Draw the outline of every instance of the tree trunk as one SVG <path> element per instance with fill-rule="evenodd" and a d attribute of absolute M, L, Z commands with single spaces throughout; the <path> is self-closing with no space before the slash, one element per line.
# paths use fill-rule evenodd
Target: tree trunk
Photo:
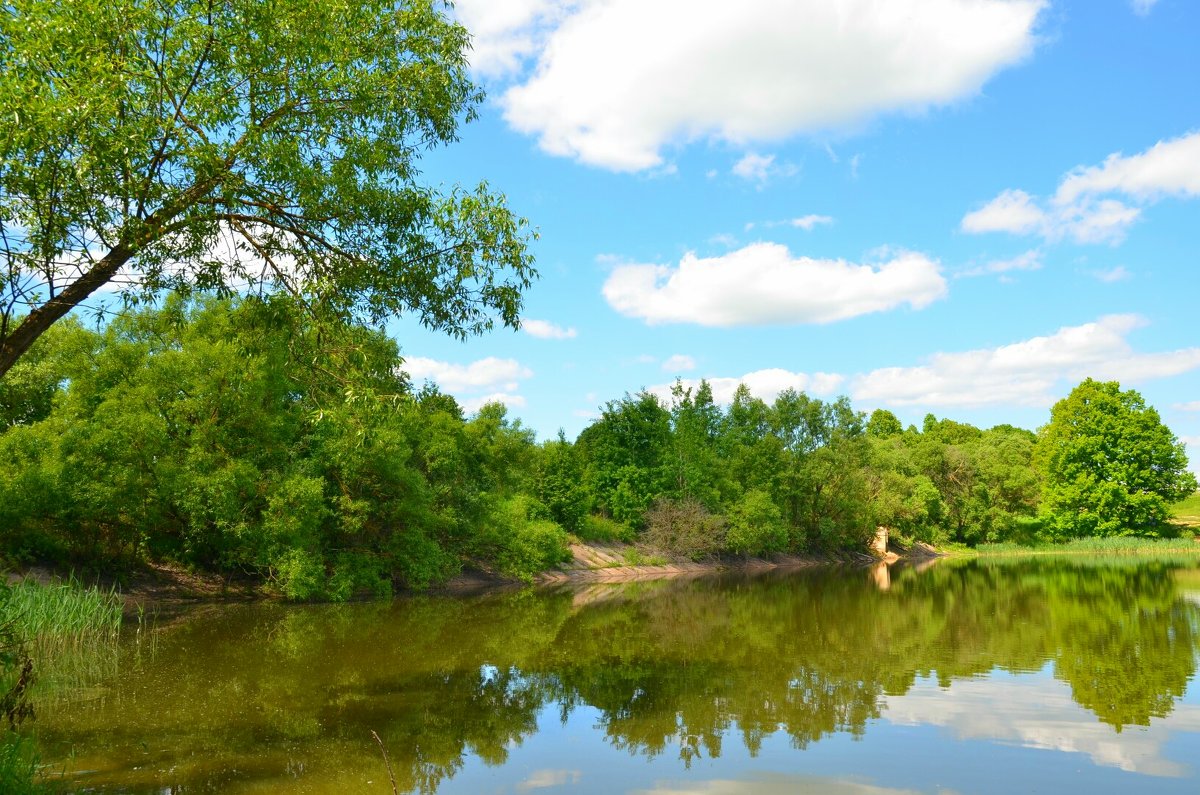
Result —
<path fill-rule="evenodd" d="M 89 271 L 53 298 L 30 312 L 8 336 L 0 340 L 0 377 L 4 376 L 42 334 L 94 292 L 109 281 L 133 255 L 133 249 L 119 243 Z"/>

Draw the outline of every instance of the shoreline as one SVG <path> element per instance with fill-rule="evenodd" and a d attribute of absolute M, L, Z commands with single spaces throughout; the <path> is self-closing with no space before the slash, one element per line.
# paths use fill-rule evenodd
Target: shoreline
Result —
<path fill-rule="evenodd" d="M 558 568 L 541 572 L 528 582 L 478 568 L 466 570 L 440 585 L 424 591 L 397 591 L 393 598 L 423 594 L 465 595 L 534 587 L 630 582 L 697 577 L 725 572 L 787 570 L 843 565 L 866 567 L 903 560 L 924 561 L 948 556 L 930 547 L 905 551 L 904 556 L 891 552 L 883 558 L 864 552 L 846 552 L 821 555 L 780 555 L 767 558 L 712 559 L 698 562 L 646 555 L 634 545 L 617 542 L 571 543 L 572 560 Z M 201 605 L 285 601 L 264 583 L 244 575 L 235 577 L 190 572 L 172 565 L 151 563 L 129 574 L 121 585 L 116 577 L 76 577 L 82 585 L 115 591 L 122 600 L 125 616 Z M 8 582 L 32 581 L 46 586 L 67 580 L 72 573 L 36 566 L 7 573 Z"/>

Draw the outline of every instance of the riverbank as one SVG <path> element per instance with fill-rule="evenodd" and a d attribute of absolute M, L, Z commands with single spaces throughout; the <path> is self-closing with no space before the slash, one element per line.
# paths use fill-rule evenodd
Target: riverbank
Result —
<path fill-rule="evenodd" d="M 846 551 L 816 555 L 778 555 L 770 557 L 714 558 L 698 562 L 682 559 L 673 559 L 630 543 L 614 542 L 575 542 L 570 545 L 571 560 L 559 567 L 539 573 L 531 580 L 533 585 L 556 585 L 570 583 L 603 583 L 699 576 L 722 571 L 793 569 L 839 564 L 870 566 L 882 559 L 865 552 Z M 245 575 L 234 577 L 188 571 L 168 564 L 150 563 L 123 575 L 119 583 L 112 577 L 98 577 L 94 583 L 100 590 L 115 591 L 121 599 L 127 616 L 192 604 L 281 600 L 280 594 L 268 584 Z M 428 591 L 432 593 L 462 593 L 525 587 L 531 583 L 503 576 L 485 567 L 472 567 L 443 584 Z M 10 582 L 29 580 L 46 586 L 65 581 L 71 574 L 38 566 L 7 574 Z M 892 550 L 884 561 L 941 557 L 941 552 L 923 544 L 909 549 Z"/>
<path fill-rule="evenodd" d="M 1166 539 L 1155 539 L 1135 537 L 1086 538 L 1059 543 L 1029 544 L 1004 543 L 998 544 L 982 544 L 973 549 L 956 550 L 951 553 L 955 556 L 986 557 L 1020 555 L 1150 555 L 1173 554 L 1200 554 L 1200 536 L 1186 535 L 1178 538 Z"/>

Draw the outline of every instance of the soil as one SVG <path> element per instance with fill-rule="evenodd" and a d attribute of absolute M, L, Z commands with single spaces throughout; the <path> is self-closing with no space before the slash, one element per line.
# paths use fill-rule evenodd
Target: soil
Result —
<path fill-rule="evenodd" d="M 535 583 L 545 585 L 605 583 L 691 577 L 727 570 L 791 569 L 841 563 L 868 565 L 880 562 L 879 558 L 863 553 L 843 553 L 837 556 L 811 557 L 780 555 L 769 558 L 716 559 L 697 562 L 685 560 L 666 560 L 627 543 L 573 543 L 570 548 L 572 560 L 558 569 L 545 572 L 535 578 Z M 105 589 L 114 588 L 123 596 L 126 612 L 132 614 L 148 609 L 163 610 L 193 604 L 273 600 L 280 598 L 261 582 L 249 576 L 229 577 L 208 573 L 195 573 L 176 566 L 152 563 L 122 577 L 119 583 L 113 578 L 98 578 L 95 583 Z M 524 583 L 500 575 L 481 566 L 469 568 L 434 592 L 473 593 L 523 587 Z M 65 578 L 65 573 L 35 567 L 8 576 L 10 580 L 31 579 L 46 584 Z M 890 550 L 886 562 L 900 558 L 933 558 L 942 555 L 932 547 L 918 545 L 908 550 Z M 656 562 L 631 564 L 630 560 L 652 560 Z"/>

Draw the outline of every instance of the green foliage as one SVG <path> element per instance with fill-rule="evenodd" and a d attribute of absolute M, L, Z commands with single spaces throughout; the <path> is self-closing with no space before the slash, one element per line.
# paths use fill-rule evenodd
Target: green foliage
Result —
<path fill-rule="evenodd" d="M 788 540 L 787 529 L 783 522 L 782 514 L 769 495 L 761 491 L 754 490 L 746 492 L 730 509 L 725 541 L 726 547 L 734 553 L 759 556 L 780 552 L 786 549 Z"/>
<path fill-rule="evenodd" d="M 536 472 L 536 492 L 539 500 L 546 506 L 550 517 L 568 531 L 584 537 L 588 531 L 587 524 L 590 498 L 583 484 L 583 471 L 575 448 L 560 431 L 559 439 L 543 444 Z"/>
<path fill-rule="evenodd" d="M 165 289 L 231 291 L 247 283 L 254 294 L 305 295 L 324 311 L 372 321 L 411 311 L 427 326 L 461 336 L 491 328 L 495 318 L 516 327 L 523 291 L 535 275 L 526 248 L 528 229 L 487 186 L 441 190 L 419 181 L 419 158 L 428 149 L 456 141 L 459 123 L 471 120 L 482 95 L 468 76 L 469 35 L 437 2 L 252 2 L 196 3 L 191 0 L 75 0 L 61 3 L 16 0 L 0 14 L 0 129 L 0 216 L 0 375 L 7 371 L 37 338 L 87 296 L 122 274 L 122 297 L 135 302 Z"/>
<path fill-rule="evenodd" d="M 480 540 L 481 547 L 496 563 L 498 570 L 504 575 L 531 581 L 536 574 L 567 562 L 571 559 L 567 534 L 555 521 L 535 517 L 545 509 L 528 497 L 518 496 L 504 501 L 492 512 L 488 526 L 482 533 Z"/>
<path fill-rule="evenodd" d="M 1050 532 L 1056 539 L 1089 536 L 1140 535 L 1157 536 L 1168 532 L 1168 506 L 1197 490 L 1196 478 L 1188 471 L 1184 447 L 1161 421 L 1157 412 L 1134 390 L 1122 391 L 1118 383 L 1086 380 L 1052 408 L 1050 422 L 1040 433 L 1036 452 L 1037 466 L 1044 479 L 1042 508 Z"/>
<path fill-rule="evenodd" d="M 901 435 L 903 431 L 903 427 L 898 418 L 891 412 L 885 409 L 876 409 L 870 416 L 867 425 L 867 432 L 870 436 L 881 439 L 886 439 Z"/>
<path fill-rule="evenodd" d="M 394 584 L 422 589 L 459 572 L 463 556 L 478 554 L 475 543 L 494 500 L 530 491 L 539 454 L 531 433 L 492 405 L 467 422 L 454 400 L 431 389 L 411 393 L 394 343 L 376 331 L 314 319 L 288 300 L 185 300 L 173 296 L 160 308 L 131 314 L 90 335 L 75 357 L 60 357 L 54 410 L 42 419 L 10 427 L 0 440 L 0 540 L 14 558 L 110 566 L 132 564 L 149 556 L 207 570 L 255 572 L 292 600 L 345 599 L 360 593 L 388 593 Z M 546 528 L 521 528 L 519 536 L 531 550 L 546 547 Z M 518 560 L 550 559 L 530 553 Z"/>
<path fill-rule="evenodd" d="M 122 623 L 123 601 L 115 589 L 104 590 L 96 586 L 85 586 L 72 576 L 66 580 L 44 585 L 28 580 L 21 581 L 7 588 L 3 616 L 12 621 L 15 634 L 41 646 L 48 644 L 80 645 L 93 640 L 110 640 L 115 638 Z"/>
<path fill-rule="evenodd" d="M 35 716 L 29 693 L 34 681 L 33 662 L 27 650 L 21 624 L 22 606 L 14 602 L 13 591 L 4 576 L 0 576 L 0 792 L 17 794 L 36 791 L 33 783 L 36 770 L 36 758 L 29 740 L 16 732 L 23 722 Z"/>
<path fill-rule="evenodd" d="M 631 543 L 635 540 L 636 534 L 632 529 L 609 518 L 592 514 L 584 517 L 575 533 L 582 541 L 611 542 L 617 541 Z"/>

